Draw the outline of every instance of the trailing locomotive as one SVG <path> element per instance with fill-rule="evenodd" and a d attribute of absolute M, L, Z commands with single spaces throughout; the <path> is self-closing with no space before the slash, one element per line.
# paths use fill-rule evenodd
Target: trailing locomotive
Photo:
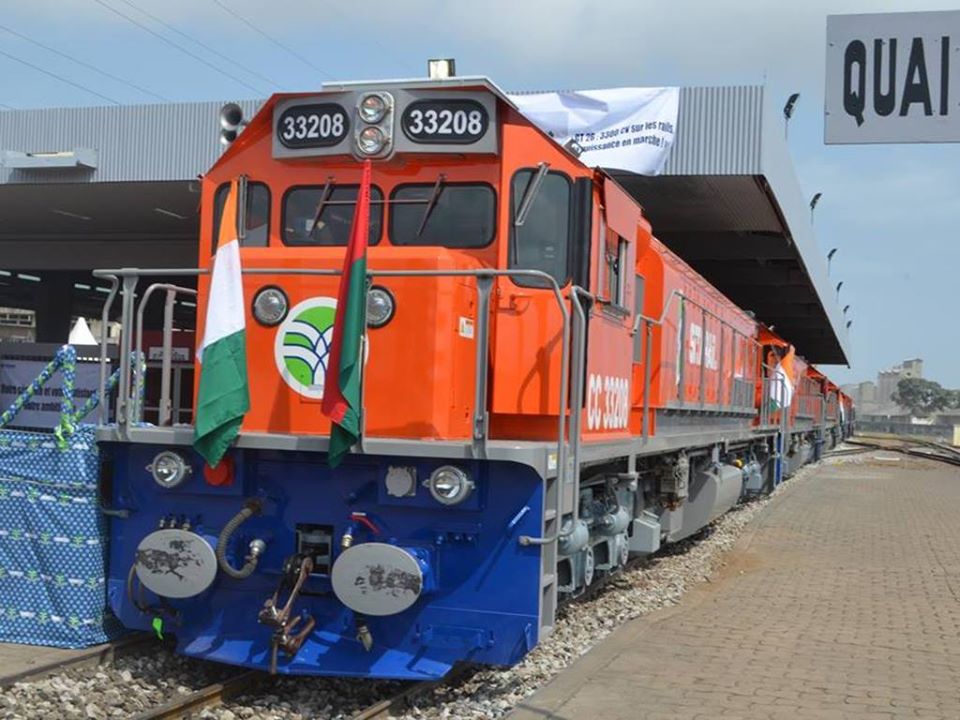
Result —
<path fill-rule="evenodd" d="M 199 330 L 212 302 L 209 276 L 217 237 L 239 236 L 251 401 L 236 442 L 214 469 L 193 452 L 190 426 L 143 426 L 129 361 L 137 284 L 147 272 L 113 271 L 115 292 L 122 282 L 124 353 L 117 426 L 101 427 L 111 528 L 109 596 L 112 609 L 128 628 L 148 629 L 158 623 L 175 635 L 181 654 L 281 673 L 418 679 L 442 677 L 458 660 L 509 666 L 552 632 L 559 600 L 575 596 L 629 560 L 696 533 L 749 493 L 761 493 L 851 431 L 852 405 L 828 380 L 794 355 L 792 348 L 719 292 L 655 238 L 639 204 L 604 171 L 581 164 L 574 146 L 561 147 L 520 114 L 503 92 L 484 78 L 337 84 L 318 92 L 272 96 L 203 179 L 197 298 Z M 327 463 L 331 423 L 320 411 L 342 268 L 366 159 L 372 161 L 359 441 L 338 467 Z M 229 200 L 231 182 L 238 181 L 239 203 Z"/>

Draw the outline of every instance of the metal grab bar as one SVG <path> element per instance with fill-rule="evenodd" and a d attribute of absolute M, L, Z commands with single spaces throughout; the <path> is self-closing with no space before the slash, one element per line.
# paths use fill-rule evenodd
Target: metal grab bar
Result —
<path fill-rule="evenodd" d="M 105 400 L 108 377 L 107 368 L 107 352 L 109 313 L 121 282 L 116 276 L 109 277 L 111 286 L 101 314 L 100 363 L 99 395 L 101 402 L 98 414 L 98 425 L 105 425 L 107 404 Z"/>
<path fill-rule="evenodd" d="M 136 358 L 143 358 L 143 325 L 145 309 L 154 291 L 161 289 L 166 291 L 164 314 L 162 358 L 161 395 L 158 425 L 165 425 L 164 410 L 169 414 L 170 410 L 169 391 L 171 366 L 172 340 L 173 304 L 177 293 L 196 297 L 197 290 L 165 283 L 154 283 L 148 287 L 142 298 L 137 311 L 136 334 Z M 132 419 L 136 422 L 142 421 L 143 410 L 139 393 L 135 393 L 130 399 Z M 144 373 L 143 363 L 137 363 L 134 369 L 134 388 L 139 387 L 144 380 L 140 373 Z"/>
<path fill-rule="evenodd" d="M 566 442 L 568 415 L 567 401 L 570 391 L 570 314 L 559 286 L 553 276 L 538 270 L 480 268 L 473 270 L 367 270 L 367 279 L 379 277 L 461 277 L 490 278 L 490 283 L 478 282 L 478 293 L 487 292 L 486 302 L 488 309 L 493 278 L 502 277 L 539 279 L 552 292 L 562 319 L 562 345 L 559 399 L 557 455 L 557 476 L 562 479 L 568 471 Z M 140 277 L 197 277 L 210 274 L 210 269 L 146 269 L 121 268 L 92 271 L 93 276 L 110 280 L 114 288 L 107 299 L 103 313 L 106 318 L 118 285 L 122 284 L 121 351 L 128 350 L 126 359 L 121 358 L 121 391 L 118 399 L 117 418 L 118 429 L 124 434 L 130 419 L 125 398 L 129 397 L 130 379 L 129 358 L 130 332 L 134 290 Z M 474 437 L 475 452 L 481 457 L 485 455 L 489 432 L 486 417 L 487 394 L 486 381 L 489 351 L 489 317 L 485 315 L 482 320 L 478 317 L 477 376 L 475 380 Z M 337 277 L 343 273 L 338 269 L 282 268 L 242 268 L 243 275 L 299 275 Z M 363 413 L 364 398 L 361 394 L 361 417 Z M 105 363 L 102 350 L 102 377 Z M 482 296 L 478 302 L 478 310 L 483 301 Z M 103 333 L 105 349 L 106 333 L 105 328 Z M 476 387 L 477 382 L 485 386 L 481 388 Z"/>
<path fill-rule="evenodd" d="M 736 381 L 735 377 L 740 338 L 749 342 L 755 349 L 762 348 L 762 344 L 754 338 L 743 333 L 730 323 L 695 300 L 691 299 L 678 289 L 672 289 L 658 319 L 637 312 L 630 335 L 634 336 L 644 325 L 646 330 L 643 355 L 644 371 L 642 433 L 644 440 L 649 439 L 649 395 L 652 371 L 651 365 L 653 332 L 654 327 L 662 327 L 675 299 L 684 304 L 689 303 L 700 310 L 704 336 L 701 340 L 700 377 L 699 397 L 700 405 L 704 407 L 704 358 L 706 339 L 706 316 L 719 321 L 721 330 L 720 361 L 720 378 L 718 388 L 718 405 L 723 406 L 723 385 L 724 381 L 723 346 L 725 339 L 724 327 L 731 330 L 731 347 L 734 355 L 731 382 Z M 682 405 L 684 400 L 682 385 L 686 363 L 682 361 L 685 348 L 681 347 L 680 367 L 678 373 L 677 399 Z M 742 381 L 752 385 L 757 381 L 754 363 L 750 363 Z M 738 404 L 739 398 L 735 388 L 731 388 L 730 399 L 730 407 L 746 407 Z M 686 323 L 683 319 L 677 332 L 683 336 Z"/>

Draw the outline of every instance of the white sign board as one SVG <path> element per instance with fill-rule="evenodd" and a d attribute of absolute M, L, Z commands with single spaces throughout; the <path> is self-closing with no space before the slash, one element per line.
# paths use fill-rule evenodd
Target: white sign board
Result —
<path fill-rule="evenodd" d="M 827 16 L 827 30 L 825 143 L 830 144 L 948 142 L 960 142 L 960 11 Z"/>
<path fill-rule="evenodd" d="M 579 159 L 588 166 L 620 169 L 646 175 L 656 175 L 662 171 L 674 141 L 679 105 L 679 88 L 614 88 L 597 90 L 509 95 L 523 114 L 562 145 L 573 139 L 584 149 Z"/>

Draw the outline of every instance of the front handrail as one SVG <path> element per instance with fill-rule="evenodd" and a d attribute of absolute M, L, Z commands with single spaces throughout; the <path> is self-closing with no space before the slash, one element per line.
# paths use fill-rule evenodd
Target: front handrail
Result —
<path fill-rule="evenodd" d="M 197 290 L 167 283 L 153 283 L 147 289 L 142 298 L 137 311 L 136 330 L 136 358 L 143 358 L 143 329 L 145 309 L 151 297 L 156 290 L 166 290 L 164 313 L 162 365 L 162 381 L 159 424 L 164 425 L 165 413 L 169 413 L 170 404 L 167 397 L 169 392 L 169 377 L 171 369 L 171 354 L 170 350 L 173 314 L 173 305 L 176 295 L 181 294 L 196 297 Z M 143 421 L 143 407 L 141 394 L 137 392 L 132 400 L 131 415 L 135 421 Z M 144 381 L 143 375 L 145 368 L 142 363 L 137 363 L 134 369 L 134 386 L 139 387 Z"/>
<path fill-rule="evenodd" d="M 473 277 L 478 279 L 477 292 L 481 295 L 478 308 L 489 305 L 493 279 L 502 277 L 535 279 L 544 283 L 553 295 L 562 318 L 561 377 L 559 399 L 557 457 L 557 475 L 562 478 L 567 472 L 567 445 L 568 399 L 570 391 L 570 314 L 559 285 L 550 274 L 537 270 L 482 268 L 478 269 L 420 270 L 367 270 L 367 280 L 380 277 Z M 121 375 L 117 409 L 117 425 L 120 432 L 125 433 L 132 417 L 137 417 L 128 410 L 137 406 L 130 396 L 129 357 L 130 343 L 134 294 L 139 278 L 160 277 L 197 277 L 211 273 L 207 268 L 148 269 L 121 268 L 94 270 L 93 276 L 110 280 L 112 286 L 104 305 L 101 351 L 101 388 L 105 385 L 105 365 L 106 327 L 110 309 L 119 290 L 121 297 Z M 473 440 L 475 455 L 485 457 L 489 434 L 486 405 L 488 395 L 486 380 L 489 356 L 489 317 L 478 314 L 474 416 L 473 421 Z M 282 268 L 242 268 L 243 275 L 299 275 L 336 277 L 342 275 L 342 270 L 310 268 Z M 363 384 L 361 380 L 361 418 L 364 413 Z M 490 278 L 489 283 L 479 281 Z"/>

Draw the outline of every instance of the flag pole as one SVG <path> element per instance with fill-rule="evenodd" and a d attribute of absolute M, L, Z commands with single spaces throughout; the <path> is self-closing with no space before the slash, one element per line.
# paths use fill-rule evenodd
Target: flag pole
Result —
<path fill-rule="evenodd" d="M 366 418 L 365 395 L 366 363 L 369 356 L 368 348 L 369 338 L 368 334 L 369 330 L 364 311 L 364 319 L 360 351 L 359 390 L 359 433 L 357 444 L 360 453 L 365 453 Z M 365 287 L 364 304 L 369 295 L 372 279 L 368 270 L 365 277 Z"/>

